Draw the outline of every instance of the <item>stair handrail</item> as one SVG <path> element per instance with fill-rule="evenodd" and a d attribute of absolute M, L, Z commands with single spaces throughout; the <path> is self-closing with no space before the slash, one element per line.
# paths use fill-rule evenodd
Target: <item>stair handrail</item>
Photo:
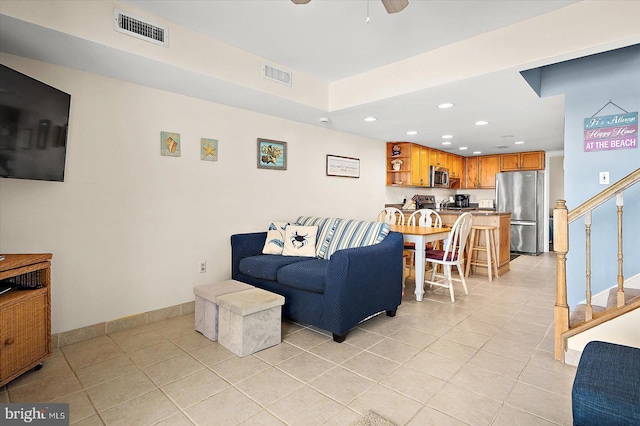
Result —
<path fill-rule="evenodd" d="M 614 184 L 597 194 L 568 213 L 568 223 L 571 223 L 583 216 L 588 212 L 603 204 L 621 192 L 632 186 L 636 183 L 640 181 L 640 167 Z"/>
<path fill-rule="evenodd" d="M 563 334 L 569 330 L 569 315 L 570 311 L 567 301 L 566 272 L 566 255 L 569 250 L 569 224 L 587 214 L 586 222 L 590 228 L 590 212 L 614 197 L 618 197 L 617 203 L 618 217 L 619 255 L 618 264 L 621 271 L 621 224 L 621 208 L 622 192 L 640 181 L 640 167 L 620 180 L 583 203 L 569 212 L 565 200 L 557 200 L 554 210 L 554 251 L 556 252 L 557 270 L 556 301 L 554 309 L 555 349 L 555 360 L 564 361 L 564 343 Z M 621 272 L 618 273 L 618 307 L 624 306 L 624 294 L 621 289 Z M 589 299 L 590 288 L 587 288 L 587 299 Z"/>

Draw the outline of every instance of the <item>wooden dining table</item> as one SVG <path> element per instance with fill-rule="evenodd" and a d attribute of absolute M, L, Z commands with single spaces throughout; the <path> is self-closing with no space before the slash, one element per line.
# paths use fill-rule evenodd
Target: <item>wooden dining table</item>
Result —
<path fill-rule="evenodd" d="M 398 225 L 390 225 L 390 231 L 399 232 L 403 234 L 403 238 L 405 242 L 410 242 L 415 244 L 415 274 L 416 290 L 415 288 L 416 301 L 422 301 L 424 293 L 424 277 L 426 264 L 425 257 L 425 248 L 427 243 L 447 239 L 452 228 L 439 228 L 420 226 Z"/>

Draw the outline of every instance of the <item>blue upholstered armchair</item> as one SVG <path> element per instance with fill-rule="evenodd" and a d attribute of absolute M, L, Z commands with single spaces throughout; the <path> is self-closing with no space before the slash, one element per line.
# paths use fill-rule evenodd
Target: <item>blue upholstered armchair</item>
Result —
<path fill-rule="evenodd" d="M 572 392 L 572 405 L 574 426 L 623 426 L 640 425 L 640 349 L 632 347 L 598 341 L 593 341 L 586 345 L 581 357 L 576 374 Z"/>

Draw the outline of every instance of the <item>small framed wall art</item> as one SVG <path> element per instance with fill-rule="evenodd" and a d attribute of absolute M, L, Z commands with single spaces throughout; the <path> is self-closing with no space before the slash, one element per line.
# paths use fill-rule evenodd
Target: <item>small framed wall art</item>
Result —
<path fill-rule="evenodd" d="M 201 160 L 208 161 L 218 161 L 218 140 L 216 139 L 201 138 L 200 144 L 200 148 Z"/>
<path fill-rule="evenodd" d="M 286 170 L 287 166 L 287 142 L 264 139 L 257 139 L 257 167 L 263 169 Z"/>
<path fill-rule="evenodd" d="M 359 178 L 360 172 L 360 160 L 356 158 L 337 156 L 328 154 L 326 157 L 326 175 L 329 176 L 347 177 L 354 178 Z"/>
<path fill-rule="evenodd" d="M 161 134 L 161 155 L 165 156 L 180 157 L 181 155 L 180 133 L 164 132 L 164 130 Z"/>

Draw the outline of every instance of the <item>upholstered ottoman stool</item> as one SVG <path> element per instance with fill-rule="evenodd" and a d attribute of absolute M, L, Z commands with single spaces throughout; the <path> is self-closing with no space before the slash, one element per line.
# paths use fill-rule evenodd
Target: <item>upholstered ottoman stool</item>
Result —
<path fill-rule="evenodd" d="M 215 341 L 218 339 L 218 316 L 219 309 L 217 303 L 217 298 L 222 295 L 251 289 L 255 287 L 248 284 L 233 280 L 228 280 L 212 284 L 202 285 L 194 287 L 195 301 L 195 330 L 199 332 L 209 339 Z"/>
<path fill-rule="evenodd" d="M 236 355 L 243 357 L 281 343 L 281 307 L 284 303 L 284 297 L 258 288 L 248 290 L 222 295 L 217 298 L 219 309 L 218 342 Z"/>

